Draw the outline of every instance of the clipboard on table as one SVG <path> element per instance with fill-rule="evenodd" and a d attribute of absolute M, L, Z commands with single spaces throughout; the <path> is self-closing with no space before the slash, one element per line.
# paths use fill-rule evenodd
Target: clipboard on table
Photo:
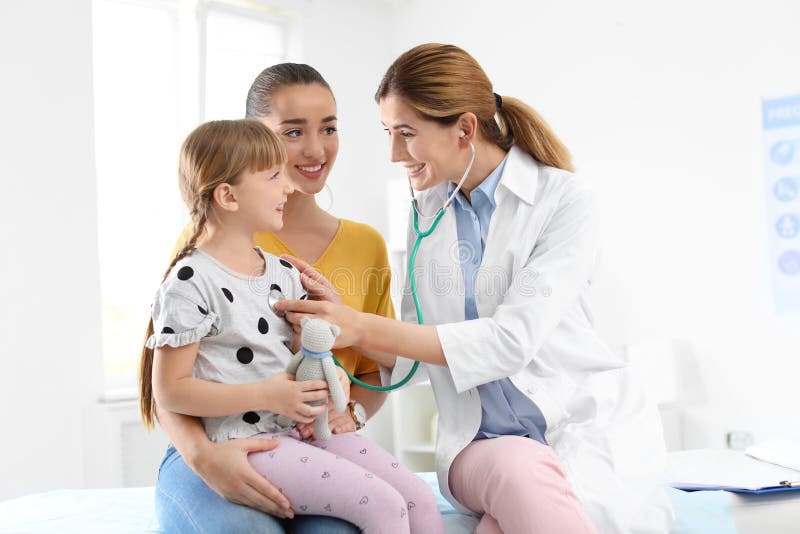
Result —
<path fill-rule="evenodd" d="M 697 491 L 720 490 L 740 493 L 759 494 L 793 491 L 800 491 L 800 471 L 762 461 L 747 455 L 742 451 L 701 449 L 673 452 L 668 455 L 667 475 L 672 487 L 686 491 Z"/>

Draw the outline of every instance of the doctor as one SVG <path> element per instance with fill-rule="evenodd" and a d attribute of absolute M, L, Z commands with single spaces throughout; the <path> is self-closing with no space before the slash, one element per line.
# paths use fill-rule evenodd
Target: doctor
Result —
<path fill-rule="evenodd" d="M 405 378 L 414 359 L 423 362 L 415 380 L 429 378 L 440 410 L 436 458 L 441 493 L 461 511 L 481 515 L 478 533 L 587 533 L 668 532 L 672 514 L 660 481 L 664 452 L 658 416 L 636 387 L 623 363 L 606 348 L 594 331 L 587 296 L 597 257 L 596 219 L 587 182 L 573 174 L 569 152 L 535 111 L 519 100 L 495 94 L 485 73 L 470 55 L 453 45 L 425 44 L 405 52 L 388 68 L 376 95 L 391 147 L 391 159 L 405 166 L 412 189 L 416 191 L 419 226 L 424 231 L 447 200 L 453 197 L 437 228 L 419 247 L 414 274 L 425 324 L 418 325 L 408 281 L 403 301 L 403 322 L 358 312 L 337 302 L 332 288 L 327 301 L 286 301 L 279 304 L 293 323 L 310 313 L 342 326 L 339 345 L 357 347 L 384 365 L 384 384 Z M 296 265 L 311 277 L 326 283 L 306 264 L 296 260 Z M 409 251 L 417 237 L 410 226 Z"/>

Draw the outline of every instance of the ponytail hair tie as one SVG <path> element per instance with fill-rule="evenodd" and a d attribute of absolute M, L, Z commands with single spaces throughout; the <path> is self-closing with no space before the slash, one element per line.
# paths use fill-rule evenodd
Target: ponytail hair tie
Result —
<path fill-rule="evenodd" d="M 497 93 L 493 93 L 495 98 L 496 106 L 496 107 L 498 110 L 502 108 L 502 97 L 498 94 Z"/>

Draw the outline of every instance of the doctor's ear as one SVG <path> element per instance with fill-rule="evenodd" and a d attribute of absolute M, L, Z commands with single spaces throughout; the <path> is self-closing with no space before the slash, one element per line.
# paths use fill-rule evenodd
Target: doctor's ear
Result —
<path fill-rule="evenodd" d="M 477 131 L 478 125 L 478 121 L 476 115 L 470 112 L 466 112 L 460 116 L 456 124 L 458 128 L 458 135 L 459 139 L 468 140 L 473 140 Z"/>

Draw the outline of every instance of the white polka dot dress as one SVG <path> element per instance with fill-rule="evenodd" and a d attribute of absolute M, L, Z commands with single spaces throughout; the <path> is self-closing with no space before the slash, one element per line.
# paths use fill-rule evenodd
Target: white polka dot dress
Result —
<path fill-rule="evenodd" d="M 290 349 L 292 328 L 285 320 L 275 315 L 267 302 L 270 291 L 279 291 L 288 299 L 305 298 L 306 294 L 300 282 L 299 273 L 290 263 L 256 248 L 264 258 L 266 267 L 263 273 L 249 276 L 233 272 L 204 252 L 196 249 L 176 263 L 157 293 L 151 308 L 155 333 L 147 341 L 147 346 L 153 348 L 165 346 L 179 347 L 200 341 L 194 372 L 195 377 L 210 381 L 230 384 L 255 382 L 283 372 L 292 356 Z M 284 417 L 279 423 L 277 414 L 263 411 L 252 411 L 229 416 L 201 418 L 211 441 L 220 441 L 251 436 L 263 432 L 276 432 L 288 430 Z"/>

